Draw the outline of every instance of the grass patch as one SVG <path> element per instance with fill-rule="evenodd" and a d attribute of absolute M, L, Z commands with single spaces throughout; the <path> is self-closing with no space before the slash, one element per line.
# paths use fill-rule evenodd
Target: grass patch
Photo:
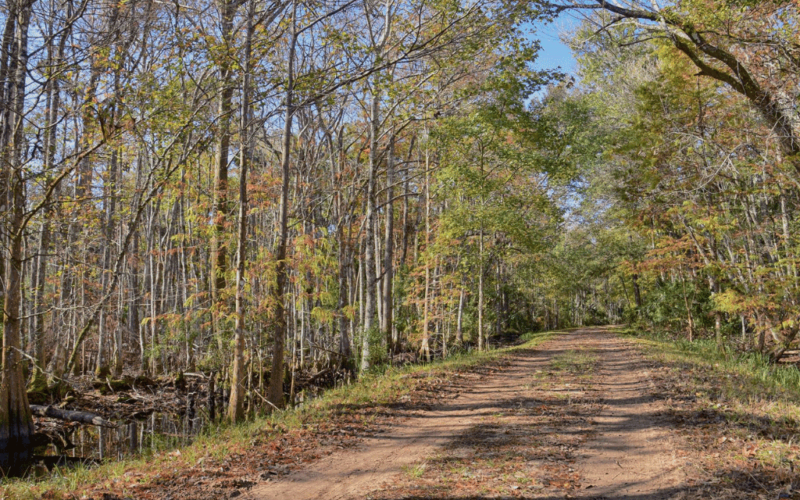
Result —
<path fill-rule="evenodd" d="M 551 361 L 551 367 L 555 370 L 568 372 L 573 375 L 579 376 L 591 373 L 598 363 L 598 358 L 592 349 L 582 348 L 578 350 L 569 350 L 554 357 Z"/>
<path fill-rule="evenodd" d="M 391 367 L 366 374 L 353 384 L 329 390 L 321 397 L 300 408 L 283 410 L 266 415 L 260 415 L 249 421 L 238 425 L 223 424 L 207 427 L 191 445 L 179 449 L 180 453 L 164 449 L 142 456 L 106 463 L 94 468 L 74 468 L 56 471 L 44 479 L 3 479 L 0 483 L 0 499 L 19 499 L 23 500 L 41 498 L 43 494 L 52 499 L 80 497 L 84 491 L 103 489 L 111 490 L 123 497 L 136 495 L 131 488 L 138 483 L 151 483 L 153 478 L 167 471 L 179 471 L 197 465 L 199 461 L 225 460 L 234 455 L 243 454 L 257 442 L 270 441 L 290 432 L 327 422 L 344 412 L 356 413 L 358 409 L 386 406 L 396 403 L 427 378 L 444 377 L 449 373 L 465 370 L 496 361 L 516 350 L 532 348 L 562 332 L 542 332 L 522 335 L 523 344 L 484 352 L 463 353 L 429 364 L 399 368 Z"/>
<path fill-rule="evenodd" d="M 419 464 L 415 465 L 405 465 L 400 468 L 408 477 L 413 478 L 421 478 L 424 474 L 426 468 L 425 464 Z"/>

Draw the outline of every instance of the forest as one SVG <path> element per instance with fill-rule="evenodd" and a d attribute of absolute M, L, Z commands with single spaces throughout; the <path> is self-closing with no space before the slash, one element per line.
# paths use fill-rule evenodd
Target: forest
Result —
<path fill-rule="evenodd" d="M 3 313 L 2 371 L 0 375 L 0 468 L 11 471 L 32 459 L 34 437 L 32 403 L 55 405 L 80 386 L 202 377 L 226 391 L 224 418 L 233 422 L 295 404 L 300 380 L 350 380 L 397 363 L 423 363 L 468 351 L 487 351 L 523 333 L 575 326 L 632 324 L 691 342 L 712 340 L 720 351 L 757 353 L 771 363 L 792 362 L 800 339 L 800 111 L 800 33 L 796 0 L 573 1 L 569 0 L 4 0 L 0 4 L 0 272 Z M 540 51 L 536 28 L 565 19 L 573 26 L 563 37 L 579 61 L 573 74 L 533 66 Z"/>

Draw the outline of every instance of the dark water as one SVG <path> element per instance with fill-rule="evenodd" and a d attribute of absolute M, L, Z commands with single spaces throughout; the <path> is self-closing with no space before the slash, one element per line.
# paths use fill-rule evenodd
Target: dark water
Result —
<path fill-rule="evenodd" d="M 205 415 L 189 418 L 185 415 L 154 412 L 145 419 L 115 422 L 118 428 L 108 428 L 89 426 L 78 426 L 67 437 L 73 446 L 62 450 L 51 444 L 45 448 L 37 450 L 37 458 L 49 466 L 56 463 L 55 457 L 62 457 L 60 465 L 82 462 L 91 464 L 103 460 L 116 460 L 149 452 L 179 447 L 189 444 L 203 428 L 206 420 Z"/>

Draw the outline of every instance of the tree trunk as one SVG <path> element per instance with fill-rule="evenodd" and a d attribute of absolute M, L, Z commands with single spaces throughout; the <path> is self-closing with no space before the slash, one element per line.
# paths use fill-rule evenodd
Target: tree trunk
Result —
<path fill-rule="evenodd" d="M 284 368 L 283 363 L 285 339 L 287 330 L 287 322 L 285 306 L 285 292 L 288 275 L 286 258 L 287 258 L 290 169 L 290 154 L 292 131 L 292 122 L 294 111 L 293 105 L 294 63 L 297 40 L 297 21 L 296 16 L 297 4 L 293 1 L 292 26 L 292 35 L 289 48 L 285 103 L 286 107 L 284 128 L 282 140 L 281 170 L 282 174 L 280 213 L 280 227 L 276 257 L 277 262 L 276 271 L 277 277 L 273 295 L 276 311 L 275 318 L 276 322 L 272 364 L 268 397 L 269 401 L 277 407 L 282 408 L 284 404 L 283 382 L 284 378 Z"/>
<path fill-rule="evenodd" d="M 406 263 L 408 249 L 410 228 L 409 225 L 409 208 L 410 186 L 410 179 L 407 170 L 404 174 L 403 193 L 404 193 L 403 200 L 403 222 L 402 245 L 400 260 L 401 269 Z"/>
<path fill-rule="evenodd" d="M 387 156 L 387 199 L 384 256 L 383 309 L 383 325 L 388 351 L 390 354 L 394 353 L 393 338 L 392 334 L 393 328 L 393 299 L 392 295 L 393 279 L 394 241 L 394 218 L 393 203 L 394 191 L 393 187 L 394 179 L 394 136 L 390 140 Z"/>
<path fill-rule="evenodd" d="M 484 246 L 483 242 L 484 234 L 482 223 L 479 232 L 479 265 L 478 280 L 479 284 L 478 289 L 478 320 L 477 322 L 478 348 L 479 352 L 484 350 L 483 322 L 484 304 Z"/>
<path fill-rule="evenodd" d="M 376 87 L 373 91 L 371 106 L 369 165 L 366 202 L 367 202 L 365 227 L 366 234 L 364 255 L 365 277 L 365 313 L 363 327 L 361 372 L 370 368 L 371 348 L 370 342 L 373 332 L 378 298 L 377 293 L 376 258 L 375 249 L 376 186 L 379 157 L 378 153 L 379 115 L 379 95 Z"/>
<path fill-rule="evenodd" d="M 249 129 L 250 111 L 250 76 L 252 39 L 254 30 L 253 19 L 255 15 L 254 8 L 255 0 L 250 0 L 247 15 L 247 28 L 244 51 L 243 82 L 242 86 L 240 126 L 240 149 L 239 210 L 237 245 L 236 284 L 235 307 L 235 336 L 234 341 L 233 364 L 231 371 L 231 397 L 229 402 L 228 417 L 230 421 L 237 422 L 244 419 L 245 379 L 245 320 L 244 291 L 247 233 L 248 202 L 247 183 L 247 177 L 250 158 L 250 133 Z"/>
<path fill-rule="evenodd" d="M 213 228 L 211 244 L 211 254 L 212 278 L 211 283 L 213 319 L 212 325 L 215 331 L 223 360 L 225 360 L 224 329 L 219 316 L 226 310 L 222 293 L 227 286 L 226 275 L 228 270 L 226 237 L 225 232 L 230 210 L 228 198 L 228 171 L 232 98 L 234 88 L 232 63 L 234 59 L 233 50 L 233 30 L 234 18 L 239 2 L 235 0 L 217 0 L 220 13 L 222 44 L 226 53 L 221 59 L 219 66 L 219 78 L 221 85 L 217 114 L 218 126 L 216 133 L 216 156 L 214 164 L 213 219 Z"/>
<path fill-rule="evenodd" d="M 632 277 L 632 285 L 634 293 L 634 298 L 637 309 L 641 309 L 642 305 L 642 300 L 640 287 L 638 281 L 638 274 L 633 272 Z"/>
<path fill-rule="evenodd" d="M 431 206 L 430 193 L 429 154 L 426 147 L 425 158 L 425 250 L 423 257 L 425 264 L 425 269 L 423 319 L 423 333 L 421 351 L 427 362 L 431 361 L 429 333 L 430 286 L 430 234 L 431 230 L 430 225 L 430 210 Z"/>
<path fill-rule="evenodd" d="M 463 315 L 465 300 L 465 289 L 464 284 L 462 279 L 462 283 L 460 289 L 459 301 L 457 315 L 456 337 L 455 341 L 457 345 L 463 344 Z"/>
<path fill-rule="evenodd" d="M 5 162 L 0 168 L 9 169 L 7 177 L 10 184 L 8 188 L 10 216 L 6 227 L 10 240 L 8 264 L 5 270 L 4 283 L 2 370 L 0 374 L 0 469 L 7 472 L 15 472 L 25 467 L 32 457 L 31 439 L 33 432 L 33 423 L 23 376 L 21 350 L 21 324 L 20 311 L 22 292 L 22 272 L 25 261 L 23 252 L 25 197 L 25 190 L 22 160 L 25 90 L 28 58 L 27 41 L 33 0 L 20 3 L 10 14 L 17 17 L 17 27 L 13 57 L 15 61 L 13 77 L 7 103 L 13 103 L 13 130 L 7 151 L 0 152 L 7 159 L 12 159 L 11 164 Z"/>
<path fill-rule="evenodd" d="M 718 351 L 723 349 L 723 340 L 721 328 L 721 312 L 717 310 L 714 310 L 715 338 L 716 343 Z M 719 283 L 717 279 L 709 275 L 709 285 L 710 283 L 712 301 L 713 303 L 713 298 L 720 292 L 720 288 Z"/>

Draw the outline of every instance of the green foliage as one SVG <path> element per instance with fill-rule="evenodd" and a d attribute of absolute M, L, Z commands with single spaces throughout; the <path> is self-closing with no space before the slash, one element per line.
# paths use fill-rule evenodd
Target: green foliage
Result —
<path fill-rule="evenodd" d="M 678 280 L 663 281 L 659 278 L 653 286 L 649 286 L 644 298 L 644 303 L 640 313 L 640 318 L 657 327 L 669 329 L 673 331 L 682 331 L 685 327 L 687 315 L 685 300 L 689 302 L 692 315 L 694 319 L 696 328 L 705 329 L 713 327 L 713 317 L 709 314 L 713 307 L 713 303 L 710 292 L 707 287 L 699 286 L 693 281 L 687 280 L 684 284 Z"/>

